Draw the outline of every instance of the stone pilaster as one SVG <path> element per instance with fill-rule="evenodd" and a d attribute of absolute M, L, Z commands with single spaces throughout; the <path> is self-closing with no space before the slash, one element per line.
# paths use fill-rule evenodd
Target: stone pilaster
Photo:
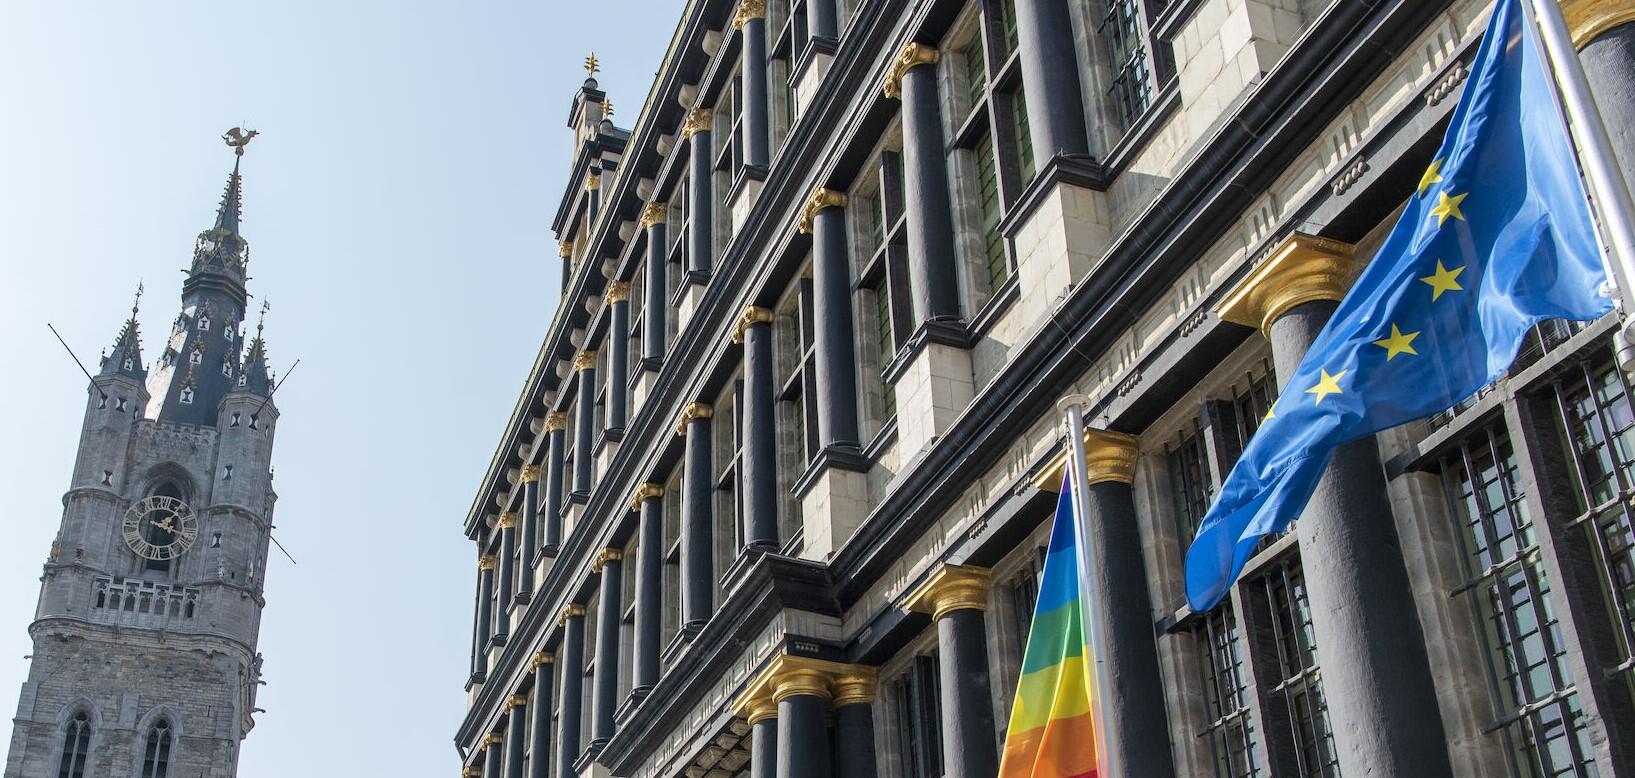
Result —
<path fill-rule="evenodd" d="M 540 466 L 532 464 L 522 467 L 523 499 L 522 522 L 520 529 L 520 562 L 519 579 L 515 596 L 518 603 L 526 603 L 531 600 L 534 587 L 534 571 L 535 553 L 539 544 L 539 513 L 538 509 Z"/>
<path fill-rule="evenodd" d="M 638 487 L 632 499 L 631 508 L 640 514 L 636 567 L 632 698 L 644 698 L 658 682 L 660 672 L 663 570 L 664 543 L 663 486 L 652 483 L 644 483 Z"/>
<path fill-rule="evenodd" d="M 614 281 L 609 284 L 604 296 L 605 303 L 609 308 L 610 323 L 608 338 L 608 374 L 604 379 L 608 387 L 607 398 L 606 429 L 622 431 L 626 425 L 628 416 L 626 386 L 625 382 L 629 372 L 629 343 L 630 319 L 629 306 L 630 286 L 628 282 Z"/>
<path fill-rule="evenodd" d="M 488 667 L 488 650 L 492 633 L 492 594 L 493 558 L 484 554 L 478 561 L 478 580 L 475 606 L 474 629 L 472 655 L 472 678 L 479 683 L 485 678 Z"/>
<path fill-rule="evenodd" d="M 529 707 L 532 717 L 531 739 L 528 778 L 549 778 L 550 772 L 551 720 L 554 656 L 541 651 L 536 653 L 530 661 L 533 678 L 532 701 Z"/>
<path fill-rule="evenodd" d="M 549 556 L 555 556 L 561 548 L 565 497 L 565 442 L 566 414 L 562 412 L 551 412 L 546 416 L 545 429 L 548 439 L 548 451 L 546 476 L 543 543 L 543 553 Z"/>
<path fill-rule="evenodd" d="M 944 327 L 927 334 L 931 339 L 963 343 L 963 324 L 958 291 L 954 226 L 937 78 L 938 49 L 913 42 L 904 47 L 888 72 L 884 89 L 886 96 L 902 100 L 904 194 L 910 279 L 916 330 L 936 322 Z"/>
<path fill-rule="evenodd" d="M 744 347 L 743 409 L 743 482 L 741 486 L 746 546 L 774 551 L 779 548 L 778 525 L 778 489 L 775 416 L 776 391 L 773 360 L 771 321 L 775 318 L 771 310 L 750 305 L 743 312 L 733 330 L 732 339 Z"/>
<path fill-rule="evenodd" d="M 578 376 L 578 398 L 576 404 L 574 494 L 587 497 L 592 487 L 594 473 L 593 455 L 595 438 L 598 432 L 595 413 L 596 369 L 596 351 L 580 351 L 573 360 L 573 367 Z"/>
<path fill-rule="evenodd" d="M 986 646 L 985 612 L 992 571 L 977 567 L 944 565 L 908 596 L 905 605 L 915 611 L 930 613 L 938 629 L 939 679 L 942 708 L 942 736 L 945 778 L 986 778 L 997 773 L 998 759 Z"/>
<path fill-rule="evenodd" d="M 561 647 L 561 663 L 560 708 L 558 718 L 558 748 L 556 766 L 556 776 L 576 776 L 574 765 L 579 756 L 583 699 L 584 641 L 584 627 L 585 607 L 578 604 L 568 604 L 557 621 L 563 632 Z"/>
<path fill-rule="evenodd" d="M 502 636 L 508 635 L 511 609 L 513 605 L 515 575 L 516 531 L 516 515 L 511 512 L 500 513 L 496 526 L 501 538 L 497 577 L 498 587 L 498 627 L 495 633 Z"/>
<path fill-rule="evenodd" d="M 681 509 L 681 636 L 689 641 L 711 617 L 714 595 L 713 534 L 713 491 L 711 421 L 713 410 L 708 404 L 694 402 L 685 407 L 675 427 L 677 434 L 685 437 L 683 489 Z"/>
<path fill-rule="evenodd" d="M 1452 773 L 1432 674 L 1374 437 L 1343 445 L 1336 452 L 1296 527 L 1336 749 L 1343 772 L 1402 776 Z M 1282 381 L 1291 376 L 1350 284 L 1356 268 L 1350 245 L 1296 234 L 1251 272 L 1216 309 L 1221 318 L 1261 329 L 1271 339 L 1277 373 Z"/>
<path fill-rule="evenodd" d="M 1079 68 L 1068 5 L 1054 0 L 1017 0 L 1014 7 L 1023 80 L 1027 101 L 1027 115 L 1034 157 L 1041 166 L 1057 154 L 1089 156 L 1088 138 L 1080 89 Z"/>
<path fill-rule="evenodd" d="M 713 266 L 713 253 L 714 209 L 711 110 L 706 108 L 694 108 L 679 130 L 682 138 L 689 141 L 688 206 L 688 245 L 686 269 L 689 283 L 700 285 L 706 283 Z"/>
<path fill-rule="evenodd" d="M 514 694 L 508 697 L 504 705 L 507 721 L 507 727 L 504 744 L 505 759 L 504 764 L 504 778 L 525 778 L 525 770 L 524 757 L 526 741 L 527 711 L 527 698 L 520 694 Z"/>
<path fill-rule="evenodd" d="M 764 168 L 769 162 L 769 147 L 770 141 L 767 60 L 768 35 L 765 17 L 765 0 L 740 0 L 732 25 L 742 34 L 743 62 L 741 81 L 745 164 Z"/>
<path fill-rule="evenodd" d="M 503 738 L 500 734 L 491 732 L 485 735 L 483 740 L 484 760 L 484 778 L 503 778 Z"/>
<path fill-rule="evenodd" d="M 666 352 L 668 303 L 667 296 L 667 203 L 653 202 L 644 206 L 637 228 L 647 231 L 647 243 L 644 288 L 642 344 L 642 361 L 647 370 L 656 371 Z"/>
<path fill-rule="evenodd" d="M 857 402 L 857 363 L 854 344 L 850 263 L 845 226 L 846 194 L 818 187 L 811 195 L 801 217 L 799 230 L 813 235 L 814 337 L 817 397 L 810 399 L 817 404 L 820 445 L 826 450 L 857 452 L 859 445 Z"/>

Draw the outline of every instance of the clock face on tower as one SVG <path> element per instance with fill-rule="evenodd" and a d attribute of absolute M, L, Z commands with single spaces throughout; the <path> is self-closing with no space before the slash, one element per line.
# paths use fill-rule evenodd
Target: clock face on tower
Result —
<path fill-rule="evenodd" d="M 138 555 L 151 560 L 172 560 L 187 552 L 196 540 L 198 530 L 196 516 L 185 502 L 177 498 L 163 495 L 152 495 L 136 503 L 127 511 L 123 523 L 123 537 L 128 546 Z"/>

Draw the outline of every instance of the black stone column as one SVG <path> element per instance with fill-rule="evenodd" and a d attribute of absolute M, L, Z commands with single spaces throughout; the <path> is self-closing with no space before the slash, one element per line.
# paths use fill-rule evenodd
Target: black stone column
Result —
<path fill-rule="evenodd" d="M 1296 527 L 1336 750 L 1343 773 L 1389 776 L 1438 776 L 1452 773 L 1431 670 L 1375 440 L 1371 437 L 1338 448 Z M 1354 264 L 1349 245 L 1297 234 L 1253 270 L 1217 309 L 1222 318 L 1263 328 L 1270 338 L 1277 375 L 1285 384 L 1343 296 Z"/>
<path fill-rule="evenodd" d="M 485 677 L 488 666 L 488 651 L 492 633 L 492 595 L 493 557 L 484 554 L 478 561 L 478 580 L 475 606 L 472 669 L 473 678 L 481 680 Z"/>
<path fill-rule="evenodd" d="M 774 317 L 769 309 L 749 305 L 743 312 L 733 334 L 734 341 L 742 344 L 744 349 L 743 418 L 743 481 L 742 486 L 745 540 L 746 547 L 775 551 L 779 548 L 775 412 L 776 391 L 773 361 L 771 323 Z"/>
<path fill-rule="evenodd" d="M 614 281 L 609 283 L 604 299 L 610 310 L 610 324 L 608 338 L 609 359 L 608 374 L 604 379 L 607 385 L 606 427 L 610 430 L 623 430 L 626 425 L 627 413 L 627 380 L 629 373 L 629 286 L 628 282 Z"/>
<path fill-rule="evenodd" d="M 713 544 L 711 406 L 694 401 L 685 408 L 676 427 L 677 433 L 686 437 L 685 446 L 681 514 L 681 557 L 680 564 L 682 612 L 681 632 L 689 641 L 712 616 L 714 583 Z"/>
<path fill-rule="evenodd" d="M 1593 97 L 1601 113 L 1622 173 L 1627 181 L 1635 181 L 1635 81 L 1635 24 L 1629 24 L 1626 14 L 1625 23 L 1603 28 L 1593 21 L 1569 17 L 1569 23 L 1575 25 L 1571 32 L 1575 42 L 1581 48 L 1580 56 Z M 1617 19 L 1616 15 L 1608 14 L 1606 18 Z"/>
<path fill-rule="evenodd" d="M 954 225 L 935 65 L 941 57 L 936 49 L 912 42 L 904 49 L 889 74 L 885 90 L 888 97 L 899 97 L 902 102 L 904 200 L 906 205 L 907 248 L 916 326 L 929 322 L 959 322 L 962 318 L 958 291 Z"/>
<path fill-rule="evenodd" d="M 830 778 L 829 742 L 825 725 L 825 720 L 830 694 L 825 676 L 820 672 L 803 668 L 783 669 L 774 680 L 774 700 L 777 706 L 776 775 L 780 778 Z"/>
<path fill-rule="evenodd" d="M 505 707 L 507 711 L 507 731 L 504 744 L 505 757 L 504 768 L 504 778 L 525 778 L 525 767 L 524 760 L 527 717 L 526 697 L 519 694 L 513 694 L 507 700 Z"/>
<path fill-rule="evenodd" d="M 559 242 L 559 256 L 561 260 L 561 266 L 559 296 L 565 294 L 571 283 L 574 266 L 572 260 L 573 244 L 571 240 Z"/>
<path fill-rule="evenodd" d="M 751 751 L 750 778 L 778 778 L 777 761 L 779 729 L 777 715 L 777 705 L 768 699 L 748 713 L 747 720 L 751 728 Z"/>
<path fill-rule="evenodd" d="M 555 659 L 549 653 L 537 652 L 532 659 L 533 679 L 532 703 L 528 706 L 533 718 L 532 725 L 528 778 L 550 778 L 551 712 L 552 673 Z"/>
<path fill-rule="evenodd" d="M 1086 496 L 1089 533 L 1097 567 L 1096 604 L 1101 645 L 1097 652 L 1106 669 L 1107 688 L 1102 690 L 1106 747 L 1112 762 L 1128 775 L 1174 775 L 1163 686 L 1154 636 L 1151 605 L 1132 484 L 1139 442 L 1133 436 L 1091 429 L 1086 444 L 1088 490 Z"/>
<path fill-rule="evenodd" d="M 642 344 L 642 359 L 647 369 L 656 370 L 662 362 L 666 350 L 668 301 L 666 297 L 667 287 L 667 230 L 666 226 L 667 204 L 655 202 L 645 206 L 638 225 L 647 232 L 647 252 L 645 268 Z"/>
<path fill-rule="evenodd" d="M 706 281 L 713 265 L 713 179 L 711 110 L 695 107 L 680 130 L 683 139 L 690 139 L 688 186 L 688 231 L 687 272 L 691 283 L 701 284 Z"/>
<path fill-rule="evenodd" d="M 850 268 L 844 220 L 845 194 L 832 190 L 820 188 L 815 190 L 803 213 L 800 229 L 813 235 L 814 336 L 816 356 L 816 398 L 820 444 L 825 449 L 860 449 L 857 406 L 857 362 L 853 337 L 852 294 Z"/>
<path fill-rule="evenodd" d="M 743 41 L 741 78 L 745 165 L 764 167 L 769 164 L 769 110 L 767 60 L 767 34 L 764 2 L 740 2 L 734 24 L 741 32 Z"/>
<path fill-rule="evenodd" d="M 511 610 L 514 591 L 515 571 L 514 561 L 516 548 L 515 526 L 516 520 L 515 514 L 511 512 L 500 513 L 496 526 L 501 538 L 498 565 L 498 605 L 496 634 L 502 638 L 508 635 Z"/>
<path fill-rule="evenodd" d="M 593 351 L 581 351 L 575 358 L 573 366 L 578 375 L 578 394 L 575 429 L 575 448 L 574 495 L 587 496 L 592 486 L 594 467 L 593 460 L 594 444 L 597 431 L 595 408 L 596 376 L 595 360 L 597 354 Z"/>
<path fill-rule="evenodd" d="M 483 778 L 503 778 L 502 768 L 503 752 L 503 739 L 499 734 L 491 732 L 485 735 L 483 740 L 485 753 Z"/>
<path fill-rule="evenodd" d="M 836 4 L 837 0 L 808 0 L 807 9 L 811 38 L 832 41 L 839 38 L 839 29 L 838 10 Z"/>
<path fill-rule="evenodd" d="M 556 776 L 575 776 L 574 764 L 578 759 L 581 734 L 581 716 L 583 700 L 584 640 L 584 606 L 569 603 L 558 620 L 563 629 L 561 649 L 561 662 L 560 709 L 558 715 L 558 748 L 556 766 Z"/>
<path fill-rule="evenodd" d="M 1057 0 L 1017 0 L 1015 8 L 1018 43 L 1027 108 L 1027 119 L 1035 159 L 1041 167 L 1057 154 L 1088 156 L 1088 138 L 1080 89 L 1079 72 L 1068 5 Z"/>
<path fill-rule="evenodd" d="M 538 484 L 540 469 L 538 465 L 529 464 L 522 468 L 523 494 L 523 514 L 519 540 L 520 546 L 520 567 L 516 595 L 518 603 L 530 602 L 533 592 L 534 566 L 534 554 L 539 543 L 538 514 L 539 489 Z"/>
<path fill-rule="evenodd" d="M 875 778 L 877 773 L 872 704 L 875 698 L 876 677 L 873 668 L 859 667 L 840 674 L 833 681 L 834 693 L 835 739 L 841 746 L 837 751 L 837 774 L 849 778 Z"/>
<path fill-rule="evenodd" d="M 600 170 L 591 167 L 588 172 L 586 181 L 584 186 L 586 194 L 588 222 L 594 224 L 598 216 L 600 205 Z"/>
<path fill-rule="evenodd" d="M 549 437 L 546 475 L 543 544 L 542 553 L 553 558 L 558 552 L 562 539 L 565 481 L 565 438 L 566 416 L 563 412 L 550 412 L 546 418 L 545 429 Z"/>
<path fill-rule="evenodd" d="M 914 610 L 931 613 L 938 631 L 940 697 L 945 778 L 989 778 L 997 773 L 998 758 L 985 637 L 985 609 L 992 571 L 982 568 L 946 565 L 910 595 L 908 606 Z"/>
<path fill-rule="evenodd" d="M 622 577 L 622 551 L 614 548 L 604 548 L 599 551 L 593 561 L 592 571 L 600 575 L 599 616 L 597 622 L 596 665 L 593 678 L 592 721 L 592 751 L 598 751 L 614 736 L 619 664 L 619 636 L 623 610 Z"/>
<path fill-rule="evenodd" d="M 633 697 L 645 697 L 658 682 L 660 666 L 662 607 L 662 570 L 664 553 L 663 502 L 663 486 L 646 482 L 636 489 L 631 508 L 640 512 L 636 567 L 635 596 L 635 643 L 633 647 Z"/>

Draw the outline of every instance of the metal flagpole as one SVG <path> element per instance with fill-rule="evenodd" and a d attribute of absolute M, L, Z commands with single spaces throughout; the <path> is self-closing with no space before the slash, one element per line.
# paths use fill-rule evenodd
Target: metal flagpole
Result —
<path fill-rule="evenodd" d="M 1608 264 L 1611 278 L 1619 291 L 1622 322 L 1616 337 L 1617 362 L 1626 373 L 1635 370 L 1635 203 L 1616 160 L 1601 114 L 1592 97 L 1584 71 L 1557 0 L 1527 0 L 1552 67 L 1584 174 L 1591 191 L 1592 206 L 1604 228 L 1612 259 Z"/>
<path fill-rule="evenodd" d="M 1093 666 L 1088 667 L 1091 685 L 1091 711 L 1094 724 L 1098 778 L 1113 778 L 1119 774 L 1114 754 L 1107 736 L 1103 690 L 1108 688 L 1101 648 L 1100 625 L 1096 593 L 1095 574 L 1098 569 L 1089 531 L 1087 463 L 1084 445 L 1085 431 L 1083 412 L 1089 405 L 1089 398 L 1083 395 L 1070 395 L 1059 401 L 1058 408 L 1065 412 L 1069 436 L 1068 476 L 1071 480 L 1073 502 L 1077 572 L 1080 583 L 1079 591 L 1089 652 L 1094 659 Z"/>

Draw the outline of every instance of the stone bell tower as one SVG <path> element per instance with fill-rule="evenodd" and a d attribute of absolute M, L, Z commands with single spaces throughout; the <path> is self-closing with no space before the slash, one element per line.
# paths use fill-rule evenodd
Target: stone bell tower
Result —
<path fill-rule="evenodd" d="M 213 226 L 199 235 L 181 292 L 181 308 L 151 366 L 143 361 L 135 307 L 90 384 L 77 454 L 55 542 L 45 563 L 36 617 L 29 627 L 34 646 L 29 674 L 21 692 L 3 778 L 199 778 L 235 777 L 240 744 L 252 727 L 262 660 L 256 651 L 274 501 L 270 458 L 278 417 L 261 325 L 245 343 L 247 241 L 240 235 L 241 180 L 237 158 Z M 239 157 L 253 134 L 236 128 L 223 137 Z"/>

